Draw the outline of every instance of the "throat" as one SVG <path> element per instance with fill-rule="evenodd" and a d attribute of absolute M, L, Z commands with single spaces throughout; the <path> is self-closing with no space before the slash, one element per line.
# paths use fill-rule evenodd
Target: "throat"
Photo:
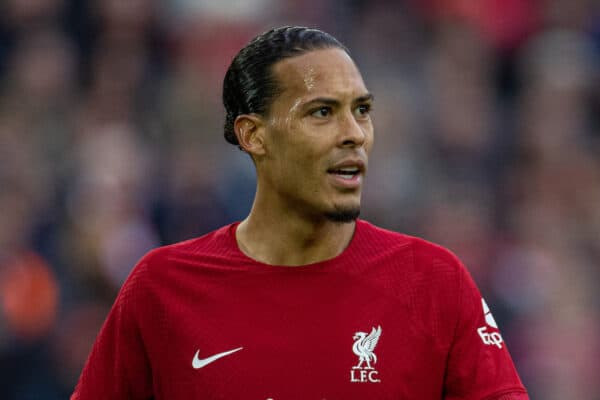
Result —
<path fill-rule="evenodd" d="M 246 220 L 240 223 L 236 231 L 236 239 L 239 249 L 246 255 L 254 260 L 268 265 L 285 266 L 300 266 L 312 264 L 328 260 L 336 257 L 342 253 L 350 243 L 354 233 L 355 223 L 341 223 L 328 222 L 311 230 L 306 227 L 296 226 L 289 224 L 281 224 L 267 227 L 254 224 L 250 215 Z"/>

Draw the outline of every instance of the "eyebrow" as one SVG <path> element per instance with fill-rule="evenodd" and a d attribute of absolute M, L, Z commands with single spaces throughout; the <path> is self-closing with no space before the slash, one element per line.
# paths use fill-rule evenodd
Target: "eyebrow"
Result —
<path fill-rule="evenodd" d="M 307 102 L 304 106 L 309 106 L 316 103 L 324 104 L 332 106 L 337 106 L 341 103 L 336 99 L 324 97 L 318 97 Z M 353 103 L 361 103 L 374 100 L 374 96 L 369 93 L 359 97 L 353 100 Z"/>
<path fill-rule="evenodd" d="M 354 102 L 356 103 L 360 103 L 364 102 L 373 101 L 374 99 L 374 95 L 370 93 L 366 94 L 366 95 L 358 97 Z"/>

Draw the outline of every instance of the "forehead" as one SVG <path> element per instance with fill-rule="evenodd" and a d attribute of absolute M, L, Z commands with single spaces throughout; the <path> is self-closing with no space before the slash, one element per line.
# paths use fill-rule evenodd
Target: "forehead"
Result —
<path fill-rule="evenodd" d="M 286 98 L 292 97 L 296 99 L 301 98 L 319 96 L 349 97 L 353 98 L 364 95 L 367 91 L 361 75 L 353 61 L 346 52 L 338 48 L 330 48 L 310 51 L 301 55 L 285 59 L 275 64 L 273 70 L 277 82 L 282 90 L 281 97 Z"/>

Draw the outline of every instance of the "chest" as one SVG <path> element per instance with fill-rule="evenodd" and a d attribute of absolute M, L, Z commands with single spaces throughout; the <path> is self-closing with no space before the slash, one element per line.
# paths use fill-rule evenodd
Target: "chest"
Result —
<path fill-rule="evenodd" d="M 404 296 L 363 278 L 343 275 L 333 278 L 329 276 L 307 276 L 290 280 L 265 276 L 237 278 L 205 279 L 201 286 L 179 284 L 158 296 L 153 332 L 145 336 L 157 393 L 165 398 L 230 399 L 236 398 L 285 400 L 290 399 L 440 399 L 447 350 L 434 331 L 439 321 L 427 321 L 436 317 L 425 308 L 415 306 L 408 295 Z"/>

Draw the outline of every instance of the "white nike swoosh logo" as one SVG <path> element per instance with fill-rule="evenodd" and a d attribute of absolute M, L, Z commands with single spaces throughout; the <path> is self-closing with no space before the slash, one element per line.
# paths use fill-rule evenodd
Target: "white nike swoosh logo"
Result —
<path fill-rule="evenodd" d="M 199 369 L 221 358 L 229 355 L 243 349 L 243 347 L 239 347 L 239 348 L 216 354 L 212 356 L 202 359 L 199 358 L 199 354 L 200 350 L 196 352 L 192 361 L 192 367 L 195 369 Z"/>

